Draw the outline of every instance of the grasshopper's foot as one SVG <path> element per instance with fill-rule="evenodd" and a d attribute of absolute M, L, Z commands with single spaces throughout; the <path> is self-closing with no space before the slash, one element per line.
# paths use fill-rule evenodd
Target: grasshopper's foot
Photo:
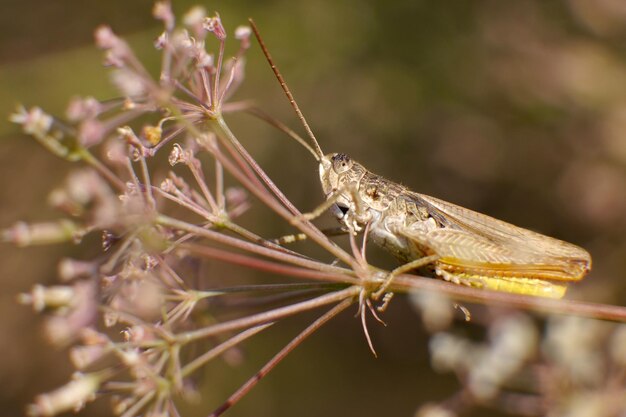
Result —
<path fill-rule="evenodd" d="M 391 292 L 386 292 L 388 293 L 385 293 L 382 299 L 382 304 L 375 309 L 380 312 L 385 312 L 392 299 L 395 293 Z"/>

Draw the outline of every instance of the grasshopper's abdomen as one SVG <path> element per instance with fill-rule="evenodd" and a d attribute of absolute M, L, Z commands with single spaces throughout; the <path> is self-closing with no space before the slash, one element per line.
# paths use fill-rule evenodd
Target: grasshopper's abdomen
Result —
<path fill-rule="evenodd" d="M 567 286 L 566 284 L 529 277 L 499 275 L 494 271 L 483 270 L 474 272 L 475 271 L 465 270 L 452 271 L 438 263 L 436 270 L 437 275 L 450 282 L 483 289 L 527 295 L 547 297 L 550 298 L 562 298 L 566 292 Z"/>

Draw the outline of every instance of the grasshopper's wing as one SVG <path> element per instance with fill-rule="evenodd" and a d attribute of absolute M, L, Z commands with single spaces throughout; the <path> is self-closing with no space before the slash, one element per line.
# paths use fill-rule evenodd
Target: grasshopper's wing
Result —
<path fill-rule="evenodd" d="M 517 277 L 527 279 L 566 281 L 578 281 L 589 271 L 591 264 L 590 255 L 583 249 L 575 245 L 542 235 L 456 205 L 425 195 L 412 193 L 410 197 L 416 204 L 424 206 L 440 227 L 430 231 L 424 231 L 419 228 L 406 227 L 402 235 L 415 241 L 429 252 L 439 255 L 441 259 L 437 262 L 439 269 L 459 271 L 464 274 L 498 277 Z"/>

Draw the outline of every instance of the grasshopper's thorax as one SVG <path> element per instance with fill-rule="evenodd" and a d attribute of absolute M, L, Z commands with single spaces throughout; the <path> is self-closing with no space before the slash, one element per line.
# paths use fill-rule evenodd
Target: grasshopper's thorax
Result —
<path fill-rule="evenodd" d="M 356 162 L 346 155 L 341 153 L 326 154 L 321 160 L 319 168 L 322 187 L 327 199 L 335 198 L 336 202 L 331 209 L 332 213 L 351 230 L 360 231 L 367 222 L 371 225 L 369 235 L 376 243 L 384 248 L 401 260 L 408 260 L 421 256 L 419 250 L 394 230 L 416 222 L 423 222 L 428 220 L 429 214 L 407 197 L 408 190 L 402 186 L 370 172 L 362 165 Z"/>
<path fill-rule="evenodd" d="M 339 153 L 324 155 L 319 165 L 321 184 L 327 199 L 338 192 L 342 193 L 337 199 L 337 205 L 354 209 L 355 192 L 363 205 L 362 209 L 371 209 L 382 212 L 394 207 L 396 198 L 406 192 L 405 188 L 368 171 L 364 166 L 358 163 L 345 154 Z"/>

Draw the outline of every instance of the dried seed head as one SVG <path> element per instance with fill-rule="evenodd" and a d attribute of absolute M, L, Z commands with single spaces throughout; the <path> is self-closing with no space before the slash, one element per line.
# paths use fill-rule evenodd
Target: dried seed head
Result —
<path fill-rule="evenodd" d="M 119 237 L 110 231 L 106 230 L 103 230 L 101 239 L 102 243 L 102 248 L 105 252 L 109 250 L 119 239 Z"/>
<path fill-rule="evenodd" d="M 190 29 L 195 33 L 202 28 L 203 23 L 206 17 L 206 11 L 204 7 L 200 6 L 193 6 L 183 17 L 183 24 Z"/>
<path fill-rule="evenodd" d="M 147 125 L 142 128 L 142 136 L 153 146 L 157 144 L 161 141 L 162 137 L 162 128 L 159 126 L 155 126 Z"/>
<path fill-rule="evenodd" d="M 68 308 L 72 306 L 74 302 L 75 292 L 73 286 L 53 286 L 47 287 L 40 285 L 34 285 L 30 293 L 23 293 L 18 296 L 18 302 L 27 305 L 31 305 L 35 311 L 39 312 L 45 309 L 53 309 Z"/>
<path fill-rule="evenodd" d="M 60 279 L 64 282 L 68 282 L 80 278 L 84 278 L 94 276 L 97 272 L 97 263 L 90 261 L 84 261 L 68 258 L 63 258 L 58 264 L 57 271 Z"/>
<path fill-rule="evenodd" d="M 163 50 L 168 44 L 169 37 L 167 32 L 163 32 L 155 39 L 154 44 L 155 49 L 159 50 Z"/>
<path fill-rule="evenodd" d="M 78 411 L 84 406 L 86 402 L 91 401 L 95 398 L 96 391 L 98 390 L 102 381 L 98 374 L 85 374 L 77 373 L 73 376 L 73 380 L 56 390 L 49 393 L 39 395 L 35 398 L 35 402 L 28 407 L 27 414 L 32 417 L 47 416 L 51 416 L 69 411 Z"/>
<path fill-rule="evenodd" d="M 252 32 L 251 28 L 248 26 L 238 26 L 235 30 L 234 35 L 235 39 L 240 40 L 242 49 L 248 49 L 250 46 L 250 39 Z"/>
<path fill-rule="evenodd" d="M 38 107 L 34 107 L 28 110 L 26 110 L 23 106 L 19 106 L 16 110 L 16 112 L 10 115 L 9 120 L 14 123 L 22 125 L 22 128 L 25 133 L 38 137 L 44 136 L 48 134 L 52 125 L 53 118 Z"/>
<path fill-rule="evenodd" d="M 35 245 L 44 245 L 64 242 L 73 241 L 80 235 L 80 229 L 78 225 L 69 220 L 64 219 L 54 222 L 49 222 L 28 224 L 24 222 L 18 222 L 13 226 L 2 231 L 2 240 L 9 242 L 21 247 Z"/>
<path fill-rule="evenodd" d="M 114 34 L 113 30 L 109 26 L 104 25 L 97 27 L 94 33 L 96 44 L 99 48 L 106 50 L 120 48 L 120 45 L 124 43 L 118 36 Z"/>
<path fill-rule="evenodd" d="M 170 165 L 173 166 L 179 163 L 187 163 L 189 159 L 187 154 L 179 144 L 174 144 L 174 145 L 168 159 Z"/>
<path fill-rule="evenodd" d="M 66 111 L 66 116 L 70 121 L 75 122 L 81 121 L 87 119 L 92 119 L 98 116 L 102 111 L 102 106 L 99 101 L 92 97 L 74 97 L 70 102 Z"/>
<path fill-rule="evenodd" d="M 77 136 L 80 143 L 83 147 L 88 148 L 100 144 L 104 138 L 106 133 L 106 129 L 104 124 L 100 121 L 96 119 L 87 119 L 81 123 L 80 127 L 79 127 Z"/>
<path fill-rule="evenodd" d="M 165 27 L 167 31 L 173 30 L 175 23 L 175 18 L 170 5 L 169 1 L 159 1 L 154 4 L 153 10 L 153 16 L 157 19 L 163 21 Z"/>
<path fill-rule="evenodd" d="M 204 19 L 203 24 L 204 29 L 213 34 L 221 41 L 225 40 L 227 36 L 226 32 L 222 24 L 219 14 L 215 13 L 217 14 L 213 17 L 208 17 Z"/>
<path fill-rule="evenodd" d="M 196 67 L 199 68 L 211 69 L 214 65 L 214 59 L 213 55 L 208 53 L 203 49 L 199 49 L 195 55 L 196 63 Z"/>

